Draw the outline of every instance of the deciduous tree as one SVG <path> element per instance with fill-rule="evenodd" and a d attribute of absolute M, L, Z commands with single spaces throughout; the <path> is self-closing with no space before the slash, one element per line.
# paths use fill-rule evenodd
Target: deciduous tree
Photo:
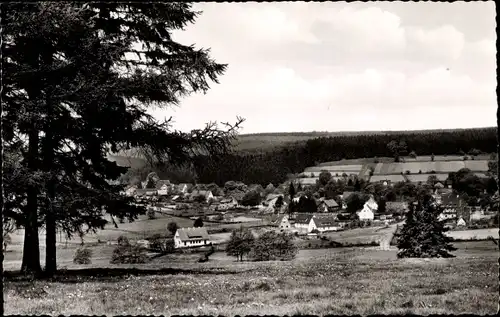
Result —
<path fill-rule="evenodd" d="M 243 256 L 248 254 L 252 250 L 255 239 L 250 229 L 241 227 L 240 228 L 232 231 L 229 241 L 226 248 L 226 253 L 230 256 L 235 256 L 239 261 L 243 261 Z"/>

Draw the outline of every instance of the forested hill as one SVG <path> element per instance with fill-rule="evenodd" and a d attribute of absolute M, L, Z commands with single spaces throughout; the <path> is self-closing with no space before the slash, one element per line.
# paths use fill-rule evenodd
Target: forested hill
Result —
<path fill-rule="evenodd" d="M 216 182 L 221 185 L 230 180 L 242 181 L 248 184 L 256 183 L 265 185 L 271 182 L 277 184 L 286 180 L 287 174 L 302 172 L 306 167 L 315 165 L 320 162 L 346 159 L 383 157 L 392 155 L 386 145 L 393 140 L 406 142 L 408 151 L 415 151 L 417 155 L 451 155 L 476 149 L 486 153 L 492 153 L 497 151 L 497 127 L 453 130 L 395 131 L 338 132 L 282 133 L 268 133 L 240 135 L 235 144 L 235 153 L 227 156 L 216 162 L 206 157 L 197 157 L 196 172 L 199 182 L 204 183 Z M 126 166 L 129 159 L 118 156 L 111 157 Z M 133 158 L 133 167 L 140 168 L 140 159 Z M 173 177 L 176 172 L 170 168 L 166 168 L 170 172 L 164 177 Z M 188 175 L 184 169 L 181 174 Z"/>
<path fill-rule="evenodd" d="M 445 129 L 423 130 L 399 131 L 355 131 L 333 132 L 320 131 L 306 132 L 290 132 L 268 133 L 240 134 L 234 143 L 235 149 L 238 152 L 246 153 L 265 152 L 270 151 L 299 143 L 305 144 L 306 141 L 317 138 L 346 136 L 375 135 L 393 135 L 397 136 L 402 135 L 428 133 L 454 132 L 469 131 L 477 131 L 491 129 L 497 129 L 494 127 L 486 127 L 488 128 L 465 129 Z"/>
<path fill-rule="evenodd" d="M 196 172 L 200 182 L 205 183 L 215 182 L 221 184 L 230 180 L 238 180 L 250 184 L 254 183 L 267 184 L 271 182 L 275 184 L 285 181 L 288 174 L 302 172 L 306 167 L 315 165 L 320 162 L 348 159 L 393 156 L 386 145 L 393 140 L 399 142 L 404 141 L 407 145 L 408 152 L 413 151 L 418 155 L 444 155 L 459 154 L 475 149 L 487 153 L 497 152 L 497 127 L 489 128 L 471 129 L 444 131 L 417 131 L 371 133 L 364 133 L 357 135 L 322 136 L 305 140 L 289 140 L 285 147 L 277 141 L 274 149 L 268 148 L 252 153 L 237 152 L 217 161 L 204 157 L 199 157 L 196 166 Z"/>

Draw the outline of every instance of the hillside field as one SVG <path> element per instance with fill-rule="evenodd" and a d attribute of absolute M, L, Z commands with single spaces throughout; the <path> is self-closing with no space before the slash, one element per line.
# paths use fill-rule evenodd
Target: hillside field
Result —
<path fill-rule="evenodd" d="M 462 156 L 436 156 L 432 162 L 430 156 L 416 157 L 418 158 L 403 157 L 405 162 L 395 163 L 393 158 L 377 158 L 375 163 L 375 158 L 366 158 L 351 160 L 345 160 L 329 162 L 324 162 L 317 165 L 305 168 L 303 172 L 299 174 L 298 180 L 301 184 L 308 185 L 313 185 L 323 170 L 331 173 L 334 179 L 339 179 L 344 172 L 346 175 L 355 174 L 359 177 L 364 178 L 368 176 L 369 168 L 373 169 L 373 175 L 370 179 L 371 182 L 375 182 L 387 180 L 394 182 L 398 182 L 405 181 L 406 178 L 414 183 L 427 181 L 428 177 L 432 175 L 436 176 L 440 181 L 444 181 L 448 178 L 448 173 L 457 171 L 463 168 L 467 168 L 474 172 L 479 177 L 485 177 L 488 170 L 489 155 L 479 155 L 473 160 L 463 161 Z M 410 175 L 406 175 L 407 171 L 409 171 Z"/>

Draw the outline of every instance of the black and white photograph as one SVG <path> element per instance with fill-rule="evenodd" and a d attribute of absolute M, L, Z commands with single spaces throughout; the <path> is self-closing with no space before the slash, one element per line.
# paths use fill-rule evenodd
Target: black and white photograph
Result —
<path fill-rule="evenodd" d="M 0 3 L 1 33 L 2 240 L 3 308 L 4 315 L 105 315 L 192 316 L 409 315 L 458 314 L 491 315 L 499 312 L 499 195 L 496 1 L 418 2 L 304 2 L 192 2 L 20 1 Z"/>

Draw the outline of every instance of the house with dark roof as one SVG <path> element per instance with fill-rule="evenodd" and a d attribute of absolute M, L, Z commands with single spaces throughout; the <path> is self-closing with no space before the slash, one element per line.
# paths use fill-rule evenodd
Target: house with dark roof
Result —
<path fill-rule="evenodd" d="M 175 189 L 178 192 L 184 194 L 188 193 L 188 192 L 193 186 L 192 184 L 188 183 L 181 183 L 177 185 Z"/>
<path fill-rule="evenodd" d="M 340 196 L 342 203 L 342 209 L 346 209 L 347 207 L 346 203 L 348 198 L 353 194 L 354 194 L 354 192 L 346 191 Z"/>
<path fill-rule="evenodd" d="M 312 220 L 314 216 L 312 214 L 308 214 L 298 213 L 295 218 L 294 227 L 300 231 L 301 232 L 308 233 L 312 231 L 313 229 L 313 225 Z"/>
<path fill-rule="evenodd" d="M 292 226 L 289 220 L 289 215 L 285 214 L 284 214 L 274 217 L 273 216 L 273 221 L 270 223 L 275 226 L 276 226 L 280 229 L 291 229 L 292 227 Z"/>
<path fill-rule="evenodd" d="M 155 189 L 136 189 L 134 192 L 134 196 L 139 197 L 149 196 L 153 196 L 157 194 L 157 190 Z"/>
<path fill-rule="evenodd" d="M 337 231 L 342 229 L 342 227 L 340 223 L 336 221 L 336 218 L 332 216 L 328 216 L 330 217 L 313 217 L 312 220 L 312 224 L 311 228 L 312 228 L 310 232 L 316 229 L 320 232 L 333 231 Z"/>
<path fill-rule="evenodd" d="M 174 236 L 174 244 L 175 248 L 180 248 L 197 247 L 209 245 L 211 244 L 210 238 L 206 228 L 200 227 L 202 228 L 178 228 Z"/>
<path fill-rule="evenodd" d="M 193 190 L 193 191 L 191 194 L 191 198 L 193 198 L 193 199 L 198 196 L 202 196 L 204 197 L 206 202 L 207 202 L 214 197 L 211 191 L 207 190 Z"/>
<path fill-rule="evenodd" d="M 157 180 L 155 187 L 157 190 L 157 194 L 160 196 L 165 196 L 169 194 L 172 186 L 169 180 L 159 180 L 158 182 Z"/>
<path fill-rule="evenodd" d="M 318 206 L 318 211 L 323 212 L 336 212 L 341 209 L 340 208 L 340 207 L 334 199 L 329 199 L 325 200 L 320 200 Z"/>

